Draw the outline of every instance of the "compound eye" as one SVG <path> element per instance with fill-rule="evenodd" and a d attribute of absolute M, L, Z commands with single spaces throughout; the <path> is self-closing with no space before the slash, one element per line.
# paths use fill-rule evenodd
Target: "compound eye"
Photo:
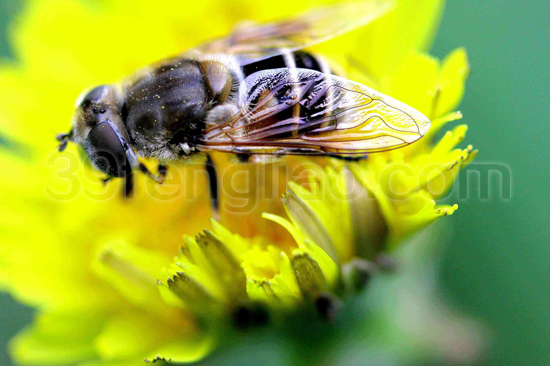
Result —
<path fill-rule="evenodd" d="M 106 96 L 108 92 L 109 88 L 107 85 L 103 85 L 94 88 L 78 99 L 77 103 L 81 108 L 86 109 L 90 107 L 94 103 L 100 103 Z"/>
<path fill-rule="evenodd" d="M 108 122 L 102 122 L 92 128 L 88 135 L 87 142 L 85 145 L 86 150 L 94 166 L 107 175 L 114 177 L 126 177 L 131 171 L 131 167 L 126 154 L 126 151 L 121 140 L 114 130 Z"/>

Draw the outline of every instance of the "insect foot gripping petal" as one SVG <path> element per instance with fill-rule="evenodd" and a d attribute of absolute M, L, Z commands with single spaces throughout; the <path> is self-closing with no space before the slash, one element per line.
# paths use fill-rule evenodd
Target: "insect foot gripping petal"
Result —
<path fill-rule="evenodd" d="M 150 172 L 148 168 L 142 163 L 139 163 L 139 170 L 157 183 L 160 184 L 164 183 L 165 176 L 166 175 L 162 173 L 160 171 L 158 176 L 157 176 Z"/>
<path fill-rule="evenodd" d="M 62 152 L 67 148 L 69 140 L 70 141 L 72 141 L 73 133 L 72 129 L 69 133 L 60 133 L 56 135 L 56 140 L 60 142 L 58 146 L 58 152 Z"/>

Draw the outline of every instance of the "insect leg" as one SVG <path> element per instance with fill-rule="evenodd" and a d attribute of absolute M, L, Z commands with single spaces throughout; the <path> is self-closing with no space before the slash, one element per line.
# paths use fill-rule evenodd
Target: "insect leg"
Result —
<path fill-rule="evenodd" d="M 133 175 L 131 172 L 127 177 L 124 178 L 125 180 L 124 188 L 123 193 L 123 198 L 130 198 L 132 194 L 134 186 L 134 182 Z"/>
<path fill-rule="evenodd" d="M 238 162 L 244 164 L 249 163 L 250 155 L 250 154 L 239 153 L 235 155 Z"/>
<path fill-rule="evenodd" d="M 210 191 L 211 202 L 213 213 L 214 219 L 219 219 L 219 196 L 218 181 L 216 169 L 214 164 L 209 154 L 207 154 L 207 159 L 205 164 L 205 168 L 208 176 Z"/>
<path fill-rule="evenodd" d="M 68 142 L 72 140 L 73 136 L 73 130 L 71 129 L 72 130 L 68 133 L 61 133 L 56 135 L 56 138 L 60 143 L 58 147 L 58 151 L 61 152 L 65 150 L 68 144 Z"/>
<path fill-rule="evenodd" d="M 267 164 L 279 161 L 282 157 L 282 155 L 276 154 L 248 154 L 240 153 L 236 155 L 236 159 L 239 163 L 250 164 Z"/>
<path fill-rule="evenodd" d="M 163 177 L 163 174 L 162 176 L 159 170 L 159 176 L 156 176 L 148 170 L 148 168 L 142 163 L 140 163 L 139 166 L 140 171 L 145 174 L 156 182 L 160 184 L 162 184 L 164 181 L 165 173 Z"/>
<path fill-rule="evenodd" d="M 159 178 L 160 178 L 164 181 L 166 177 L 168 169 L 167 165 L 159 164 L 157 168 L 157 173 Z"/>
<path fill-rule="evenodd" d="M 332 155 L 330 156 L 336 159 L 348 162 L 357 162 L 368 159 L 368 155 L 366 154 L 364 155 L 359 155 L 355 156 L 345 155 L 344 156 L 338 155 Z"/>

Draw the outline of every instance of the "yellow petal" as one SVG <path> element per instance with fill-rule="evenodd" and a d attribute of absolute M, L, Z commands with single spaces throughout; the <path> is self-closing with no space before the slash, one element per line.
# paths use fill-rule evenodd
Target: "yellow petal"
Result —
<path fill-rule="evenodd" d="M 309 254 L 299 250 L 295 250 L 290 259 L 293 271 L 302 295 L 307 299 L 313 300 L 321 293 L 328 290 L 328 286 L 327 281 L 320 266 Z"/>
<path fill-rule="evenodd" d="M 155 304 L 160 299 L 157 287 L 157 281 L 162 275 L 161 269 L 169 264 L 170 260 L 159 253 L 154 251 L 145 250 L 136 246 L 131 245 L 123 240 L 109 242 L 105 245 L 99 248 L 97 258 L 92 264 L 92 266 L 96 273 L 113 286 L 120 293 L 127 299 L 140 307 L 151 308 L 151 303 Z"/>
<path fill-rule="evenodd" d="M 444 1 L 440 0 L 396 0 L 397 5 L 393 11 L 366 28 L 356 32 L 355 45 L 362 45 L 354 51 L 354 58 L 360 61 L 363 68 L 379 79 L 391 74 L 402 65 L 410 51 L 424 51 L 430 46 L 443 9 Z"/>
<path fill-rule="evenodd" d="M 291 222 L 279 216 L 271 214 L 265 213 L 263 213 L 262 216 L 264 218 L 272 221 L 277 223 L 285 228 L 291 234 L 294 239 L 296 243 L 302 243 L 303 241 L 303 236 L 301 232 L 294 227 Z"/>
<path fill-rule="evenodd" d="M 230 298 L 234 301 L 244 299 L 246 295 L 246 278 L 240 264 L 228 247 L 231 243 L 226 244 L 222 242 L 210 232 L 205 230 L 203 235 L 199 235 L 197 241 L 213 268 L 219 280 Z"/>
<path fill-rule="evenodd" d="M 211 294 L 208 291 L 201 283 L 184 272 L 178 272 L 177 274 L 167 280 L 168 287 L 175 295 L 179 297 L 188 308 L 201 315 L 205 315 L 217 308 L 218 308 L 216 298 Z"/>
<path fill-rule="evenodd" d="M 154 352 L 159 348 L 163 347 L 167 339 L 182 338 L 187 340 L 192 343 L 196 343 L 203 337 L 192 323 L 179 322 L 177 318 L 170 320 L 160 320 L 149 316 L 145 313 L 131 311 L 111 317 L 107 322 L 101 332 L 94 341 L 98 353 L 104 361 L 133 359 L 140 360 Z"/>
<path fill-rule="evenodd" d="M 327 232 L 326 227 L 313 210 L 309 207 L 307 203 L 300 199 L 298 197 L 293 191 L 289 191 L 283 198 L 286 210 L 289 216 L 298 229 L 305 233 L 334 260 L 338 262 L 338 257 L 333 245 L 332 239 Z"/>
<path fill-rule="evenodd" d="M 430 118 L 433 116 L 433 111 L 434 107 L 433 102 L 437 92 L 437 83 L 439 75 L 439 61 L 435 58 L 431 56 L 417 52 L 410 52 L 407 56 L 405 61 L 401 67 L 396 71 L 395 75 L 384 84 L 382 84 L 384 90 L 393 97 L 411 106 Z"/>
<path fill-rule="evenodd" d="M 450 112 L 456 108 L 464 96 L 465 83 L 469 75 L 469 66 L 468 57 L 465 48 L 458 48 L 445 57 L 442 64 L 438 82 L 439 86 L 439 92 L 436 103 L 437 105 L 434 116 L 440 116 Z"/>
<path fill-rule="evenodd" d="M 329 255 L 318 246 L 314 243 L 307 239 L 306 239 L 304 243 L 308 253 L 311 257 L 320 267 L 330 289 L 333 289 L 339 277 L 339 266 L 332 259 Z"/>
<path fill-rule="evenodd" d="M 9 345 L 10 352 L 15 362 L 22 365 L 27 365 L 70 364 L 95 358 L 97 353 L 92 342 L 100 331 L 104 321 L 100 314 L 92 312 L 84 313 L 75 312 L 63 313 L 53 312 L 39 314 L 32 325 L 12 339 Z M 80 325 L 75 328 L 75 324 Z"/>
<path fill-rule="evenodd" d="M 156 351 L 152 352 L 152 355 L 147 358 L 147 361 L 151 362 L 155 362 L 155 360 L 164 360 L 175 363 L 188 363 L 195 362 L 205 357 L 209 353 L 210 353 L 217 343 L 213 337 L 209 336 L 198 336 L 175 340 L 158 348 Z"/>

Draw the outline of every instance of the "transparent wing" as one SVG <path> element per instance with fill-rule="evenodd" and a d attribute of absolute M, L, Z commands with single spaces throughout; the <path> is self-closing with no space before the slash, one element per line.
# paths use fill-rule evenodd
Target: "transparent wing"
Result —
<path fill-rule="evenodd" d="M 225 121 L 207 127 L 201 149 L 239 153 L 262 154 L 322 154 L 345 155 L 362 154 L 398 148 L 413 143 L 426 134 L 430 127 L 429 119 L 414 109 L 394 99 L 358 83 L 336 76 L 306 69 L 292 69 L 284 68 L 257 72 L 251 75 L 241 84 L 235 106 L 236 112 Z"/>
<path fill-rule="evenodd" d="M 340 4 L 335 6 L 319 8 L 292 19 L 272 23 L 240 27 L 227 37 L 200 45 L 190 52 L 195 52 L 212 54 L 221 53 L 238 56 L 243 65 L 279 54 L 287 50 L 293 51 L 320 43 L 363 26 L 375 20 L 393 8 L 394 4 L 392 0 L 366 0 L 362 1 Z"/>

